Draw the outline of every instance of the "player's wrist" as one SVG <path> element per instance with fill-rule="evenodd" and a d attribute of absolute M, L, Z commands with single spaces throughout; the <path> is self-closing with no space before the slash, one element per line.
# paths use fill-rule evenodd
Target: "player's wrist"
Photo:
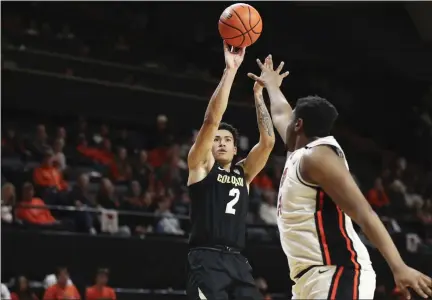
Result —
<path fill-rule="evenodd" d="M 231 67 L 227 65 L 224 70 L 224 73 L 229 73 L 236 74 L 236 73 L 238 69 L 239 68 L 233 67 Z"/>
<path fill-rule="evenodd" d="M 277 83 L 269 82 L 267 83 L 265 83 L 265 88 L 268 90 L 278 90 L 279 88 L 279 87 Z"/>
<path fill-rule="evenodd" d="M 259 88 L 255 88 L 254 91 L 253 90 L 255 96 L 261 96 L 263 92 L 263 88 L 261 87 Z"/>

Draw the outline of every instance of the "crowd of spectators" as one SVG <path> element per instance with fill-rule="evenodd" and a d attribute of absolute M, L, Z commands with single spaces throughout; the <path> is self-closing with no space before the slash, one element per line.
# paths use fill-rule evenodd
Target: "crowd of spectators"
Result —
<path fill-rule="evenodd" d="M 54 274 L 48 274 L 42 282 L 37 282 L 31 281 L 25 276 L 21 275 L 11 279 L 8 285 L 2 283 L 1 299 L 14 300 L 36 300 L 41 299 L 45 300 L 62 299 L 81 299 L 81 294 L 85 295 L 85 299 L 90 300 L 105 299 L 113 300 L 117 299 L 115 290 L 108 285 L 109 275 L 109 270 L 105 268 L 98 269 L 96 273 L 94 285 L 85 288 L 84 293 L 80 293 L 77 287 L 71 279 L 67 268 L 63 267 L 59 267 Z"/>
<path fill-rule="evenodd" d="M 117 130 L 104 123 L 91 127 L 83 117 L 75 124 L 64 124 L 60 126 L 49 128 L 42 124 L 34 126 L 33 132 L 20 132 L 10 126 L 5 126 L 2 141 L 2 223 L 11 223 L 17 220 L 21 223 L 96 234 L 102 232 L 100 212 L 129 211 L 136 214 L 118 214 L 119 229 L 115 231 L 128 235 L 142 235 L 150 232 L 187 235 L 190 197 L 186 185 L 188 175 L 186 157 L 193 140 L 193 135 L 182 138 L 174 135 L 166 115 L 159 115 L 152 129 L 141 133 L 123 129 Z M 418 177 L 415 167 L 409 168 L 405 159 L 400 157 L 379 174 L 370 189 L 364 187 L 366 197 L 377 212 L 391 221 L 389 229 L 396 232 L 413 230 L 430 243 L 431 209 L 431 177 Z M 247 221 L 251 224 L 276 224 L 276 192 L 281 173 L 281 163 L 274 159 L 252 182 L 250 214 Z M 76 207 L 74 213 L 63 210 L 49 210 L 50 205 L 54 207 Z M 83 206 L 94 210 L 82 210 Z M 36 209 L 47 205 L 45 209 Z"/>

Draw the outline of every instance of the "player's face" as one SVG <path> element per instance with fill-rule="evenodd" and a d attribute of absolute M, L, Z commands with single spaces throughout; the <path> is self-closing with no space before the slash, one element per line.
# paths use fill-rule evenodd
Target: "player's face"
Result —
<path fill-rule="evenodd" d="M 293 152 L 295 147 L 295 129 L 294 131 L 295 125 L 295 115 L 294 113 L 295 109 L 294 109 L 289 121 L 287 128 L 286 136 L 286 140 L 287 146 L 288 151 Z"/>
<path fill-rule="evenodd" d="M 233 160 L 234 155 L 237 153 L 237 149 L 234 144 L 234 140 L 233 136 L 230 131 L 224 130 L 218 130 L 214 139 L 212 150 L 213 155 L 216 161 L 224 164 L 229 163 Z"/>
<path fill-rule="evenodd" d="M 292 152 L 295 151 L 296 139 L 297 136 L 301 130 L 303 124 L 303 120 L 302 119 L 298 119 L 295 115 L 295 109 L 294 109 L 289 121 L 287 128 L 286 136 L 287 146 L 288 151 Z"/>

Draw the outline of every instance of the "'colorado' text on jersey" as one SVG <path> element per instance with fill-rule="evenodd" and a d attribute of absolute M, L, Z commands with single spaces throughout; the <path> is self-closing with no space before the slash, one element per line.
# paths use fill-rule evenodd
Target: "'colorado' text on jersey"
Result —
<path fill-rule="evenodd" d="M 243 167 L 234 165 L 230 171 L 225 171 L 216 161 L 209 173 L 203 180 L 189 186 L 191 202 L 191 221 L 192 225 L 189 245 L 192 247 L 221 245 L 240 249 L 244 248 L 246 236 L 246 220 L 249 202 L 248 188 L 244 173 Z"/>
<path fill-rule="evenodd" d="M 348 167 L 344 154 L 340 146 L 332 136 L 328 136 L 316 140 L 288 155 L 281 180 L 278 198 L 278 225 L 282 247 L 288 259 L 291 279 L 294 280 L 299 273 L 311 266 L 329 265 L 344 266 L 358 270 L 373 270 L 367 249 L 364 245 L 355 231 L 351 220 L 324 192 L 319 186 L 306 182 L 301 177 L 299 166 L 303 155 L 312 148 L 321 145 L 326 145 L 332 148 L 340 157 L 344 158 L 346 166 Z"/>

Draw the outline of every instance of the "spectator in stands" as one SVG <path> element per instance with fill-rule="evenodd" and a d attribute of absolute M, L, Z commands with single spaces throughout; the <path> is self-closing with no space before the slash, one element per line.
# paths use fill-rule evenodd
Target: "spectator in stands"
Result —
<path fill-rule="evenodd" d="M 166 186 L 172 187 L 176 192 L 180 191 L 181 186 L 186 185 L 187 175 L 187 167 L 186 163 L 180 158 L 179 153 L 179 149 L 178 145 L 172 145 L 167 153 L 167 159 L 165 163 L 159 168 L 157 172 L 159 180 Z"/>
<path fill-rule="evenodd" d="M 15 280 L 11 295 L 11 300 L 38 300 L 38 298 L 34 292 L 30 289 L 28 279 L 24 276 L 20 276 L 15 279 Z"/>
<path fill-rule="evenodd" d="M 44 201 L 40 198 L 34 197 L 34 190 L 33 185 L 29 182 L 23 183 L 22 192 L 22 197 L 18 207 L 16 210 L 16 215 L 17 219 L 27 222 L 31 224 L 40 225 L 53 225 L 58 224 L 57 220 L 53 217 L 50 211 L 46 206 Z M 25 206 L 38 206 L 36 207 L 27 207 Z"/>
<path fill-rule="evenodd" d="M 140 143 L 130 134 L 128 130 L 124 129 L 122 131 L 121 129 L 119 136 L 115 139 L 115 143 L 114 143 L 116 147 L 125 147 L 127 150 L 128 154 L 130 154 L 137 153 L 138 149 L 142 148 L 141 147 Z"/>
<path fill-rule="evenodd" d="M 125 207 L 132 209 L 142 207 L 143 205 L 143 200 L 142 202 L 143 196 L 142 189 L 140 184 L 139 181 L 133 180 L 135 181 L 132 181 L 129 187 L 128 195 L 124 198 L 125 202 Z"/>
<path fill-rule="evenodd" d="M 114 186 L 111 181 L 107 178 L 103 178 L 101 181 L 99 191 L 97 197 L 97 203 L 102 207 L 108 209 L 116 209 L 120 207 L 120 203 L 118 198 L 115 193 L 115 189 Z"/>
<path fill-rule="evenodd" d="M 151 149 L 155 148 L 168 145 L 169 144 L 173 141 L 173 136 L 171 131 L 168 126 L 168 117 L 162 114 L 157 116 L 156 123 L 156 129 L 151 131 L 151 135 L 152 137 L 150 144 Z"/>
<path fill-rule="evenodd" d="M 44 199 L 49 203 L 54 204 L 65 204 L 66 192 L 68 188 L 68 183 L 64 180 L 62 172 L 57 169 L 54 165 L 54 156 L 52 150 L 46 150 L 41 165 L 34 170 L 33 177 L 35 184 L 40 188 L 42 188 L 41 194 L 44 195 Z"/>
<path fill-rule="evenodd" d="M 50 148 L 48 141 L 48 135 L 46 131 L 45 125 L 41 124 L 39 124 L 36 129 L 36 133 L 31 145 L 30 144 L 30 149 L 36 159 L 39 159 L 45 155 L 46 149 Z"/>
<path fill-rule="evenodd" d="M 93 139 L 94 143 L 98 145 L 99 144 L 104 140 L 106 139 L 110 139 L 110 132 L 109 127 L 107 124 L 103 124 L 100 126 L 100 130 L 93 135 Z"/>
<path fill-rule="evenodd" d="M 277 223 L 277 209 L 275 203 L 275 199 L 276 195 L 274 191 L 266 190 L 268 191 L 263 192 L 263 201 L 260 206 L 259 211 L 259 215 L 262 221 L 263 221 L 267 224 L 276 225 Z"/>
<path fill-rule="evenodd" d="M 31 154 L 27 149 L 26 150 L 23 143 L 19 137 L 17 135 L 14 129 L 10 128 L 7 128 L 5 134 L 3 135 L 2 142 L 2 154 L 1 152 L 2 157 L 20 156 L 25 159 L 26 158 L 32 155 Z"/>
<path fill-rule="evenodd" d="M 273 183 L 271 179 L 266 173 L 263 169 L 254 179 L 251 184 L 261 192 L 262 191 L 269 190 L 273 190 Z"/>
<path fill-rule="evenodd" d="M 76 183 L 69 194 L 70 204 L 79 207 L 86 205 L 93 207 L 94 207 L 96 203 L 95 202 L 92 196 L 89 191 L 89 184 L 90 180 L 88 175 L 86 174 L 81 174 L 78 178 Z"/>
<path fill-rule="evenodd" d="M 187 188 L 183 187 L 181 193 L 179 197 L 176 197 L 176 199 L 174 202 L 173 208 L 173 212 L 180 215 L 189 216 L 190 204 L 190 199 L 189 194 Z"/>
<path fill-rule="evenodd" d="M 140 216 L 135 219 L 135 223 L 132 223 L 131 226 L 135 226 L 135 232 L 138 234 L 144 234 L 148 232 L 151 232 L 153 228 L 152 224 L 154 223 L 154 219 L 153 217 L 145 216 Z M 140 211 L 146 213 L 150 213 L 154 212 L 153 194 L 150 192 L 146 192 L 142 198 L 142 206 L 140 207 Z"/>
<path fill-rule="evenodd" d="M 375 179 L 374 187 L 370 189 L 367 193 L 367 197 L 366 197 L 371 205 L 374 209 L 375 210 L 382 210 L 380 209 L 386 206 L 389 205 L 390 202 L 388 197 L 384 189 L 383 182 L 382 184 L 382 179 L 379 177 Z"/>
<path fill-rule="evenodd" d="M 129 162 L 126 148 L 122 147 L 118 147 L 117 155 L 111 169 L 111 174 L 115 182 L 123 182 L 131 180 L 132 176 L 132 168 Z"/>
<path fill-rule="evenodd" d="M 158 208 L 155 213 L 155 216 L 159 218 L 156 227 L 156 232 L 161 233 L 171 234 L 178 235 L 184 235 L 184 231 L 181 229 L 179 220 L 170 210 L 171 205 L 171 201 L 169 197 L 166 196 L 161 198 L 158 202 Z"/>
<path fill-rule="evenodd" d="M 138 162 L 134 164 L 134 171 L 133 169 L 134 178 L 138 180 L 140 183 L 142 188 L 145 190 L 149 187 L 150 181 L 152 177 L 153 167 L 148 163 L 147 158 L 148 158 L 147 151 L 143 150 L 142 149 L 139 153 Z"/>
<path fill-rule="evenodd" d="M 86 289 L 86 300 L 98 300 L 102 299 L 107 300 L 115 300 L 116 298 L 116 294 L 113 288 L 112 288 L 107 285 L 109 277 L 109 270 L 107 269 L 102 269 L 102 268 L 97 271 L 95 285 L 90 287 Z"/>
<path fill-rule="evenodd" d="M 12 210 L 13 212 L 13 206 L 15 203 L 16 197 L 16 193 L 14 185 L 10 183 L 5 183 L 2 188 L 1 195 L 1 218 L 2 222 L 8 223 L 12 223 L 13 219 Z"/>
<path fill-rule="evenodd" d="M 53 300 L 74 299 L 81 299 L 80 295 L 74 284 L 68 285 L 69 278 L 69 274 L 67 268 L 61 267 L 56 272 L 57 283 L 47 288 L 44 295 L 43 300 Z"/>
<path fill-rule="evenodd" d="M 58 139 L 63 139 L 64 142 L 66 142 L 67 138 L 67 133 L 65 128 L 66 127 L 60 126 L 58 128 L 57 126 L 55 138 Z"/>
<path fill-rule="evenodd" d="M 62 172 L 66 169 L 67 165 L 66 164 L 66 157 L 64 153 L 63 152 L 64 145 L 65 143 L 63 138 L 58 138 L 54 141 L 53 148 L 54 156 L 54 160 L 53 164 Z"/>
<path fill-rule="evenodd" d="M 416 210 L 424 205 L 424 201 L 419 193 L 416 192 L 414 186 L 411 184 L 410 183 L 407 187 L 405 194 L 405 200 L 407 207 Z"/>

